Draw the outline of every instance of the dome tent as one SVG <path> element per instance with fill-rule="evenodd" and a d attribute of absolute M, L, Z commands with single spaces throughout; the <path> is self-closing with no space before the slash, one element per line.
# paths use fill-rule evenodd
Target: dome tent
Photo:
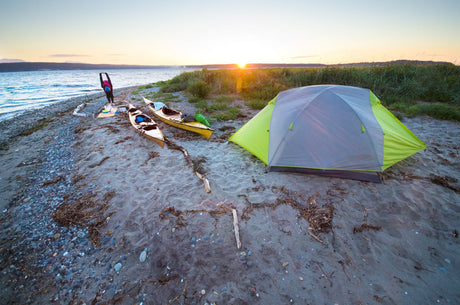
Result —
<path fill-rule="evenodd" d="M 426 149 L 426 145 L 420 140 L 384 107 L 376 96 L 368 89 L 336 85 L 318 85 L 291 89 L 281 92 L 256 115 L 231 136 L 229 140 L 245 148 L 269 166 L 271 171 L 292 171 L 378 182 L 381 181 L 377 173 L 421 150 Z"/>

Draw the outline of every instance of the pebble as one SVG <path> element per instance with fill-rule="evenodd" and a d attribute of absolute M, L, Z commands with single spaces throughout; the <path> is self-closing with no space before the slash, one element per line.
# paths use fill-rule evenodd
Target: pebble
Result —
<path fill-rule="evenodd" d="M 144 249 L 141 253 L 139 257 L 140 262 L 145 262 L 147 256 L 146 249 Z"/>
<path fill-rule="evenodd" d="M 121 263 L 117 263 L 114 267 L 114 268 L 117 273 L 121 270 L 122 266 L 122 264 Z"/>

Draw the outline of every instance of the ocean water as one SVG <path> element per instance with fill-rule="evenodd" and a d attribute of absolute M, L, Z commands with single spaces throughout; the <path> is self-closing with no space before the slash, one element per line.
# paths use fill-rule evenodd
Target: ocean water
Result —
<path fill-rule="evenodd" d="M 40 108 L 54 103 L 58 103 L 73 97 L 91 94 L 99 92 L 103 92 L 100 86 L 99 72 L 107 72 L 111 78 L 115 93 L 118 88 L 147 84 L 159 81 L 170 79 L 183 72 L 192 70 L 179 67 L 171 67 L 169 68 L 135 69 L 119 69 L 99 71 L 100 70 L 58 70 L 15 72 L 8 72 L 0 73 L 0 121 L 8 119 L 22 113 L 27 110 Z"/>

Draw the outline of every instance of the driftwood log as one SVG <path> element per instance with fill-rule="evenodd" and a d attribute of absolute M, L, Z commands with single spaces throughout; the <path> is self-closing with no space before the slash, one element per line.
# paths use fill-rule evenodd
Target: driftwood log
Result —
<path fill-rule="evenodd" d="M 210 184 L 208 180 L 205 176 L 205 175 L 198 172 L 195 168 L 193 164 L 193 162 L 189 154 L 185 148 L 172 142 L 169 138 L 165 137 L 165 142 L 168 146 L 169 148 L 181 151 L 184 155 L 186 161 L 192 168 L 197 177 L 204 183 L 205 191 L 208 193 L 212 192 L 211 191 Z"/>

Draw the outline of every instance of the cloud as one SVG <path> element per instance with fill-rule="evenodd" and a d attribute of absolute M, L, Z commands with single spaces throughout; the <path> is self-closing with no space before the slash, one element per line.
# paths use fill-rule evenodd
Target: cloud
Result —
<path fill-rule="evenodd" d="M 0 63 L 12 63 L 21 62 L 25 62 L 24 60 L 18 59 L 14 59 L 2 58 L 4 59 L 0 59 Z"/>
<path fill-rule="evenodd" d="M 51 54 L 53 55 L 49 55 L 49 57 L 90 57 L 89 55 L 79 54 Z"/>
<path fill-rule="evenodd" d="M 301 59 L 312 58 L 319 57 L 319 55 L 306 55 L 302 56 L 298 56 L 290 57 L 290 59 Z"/>

